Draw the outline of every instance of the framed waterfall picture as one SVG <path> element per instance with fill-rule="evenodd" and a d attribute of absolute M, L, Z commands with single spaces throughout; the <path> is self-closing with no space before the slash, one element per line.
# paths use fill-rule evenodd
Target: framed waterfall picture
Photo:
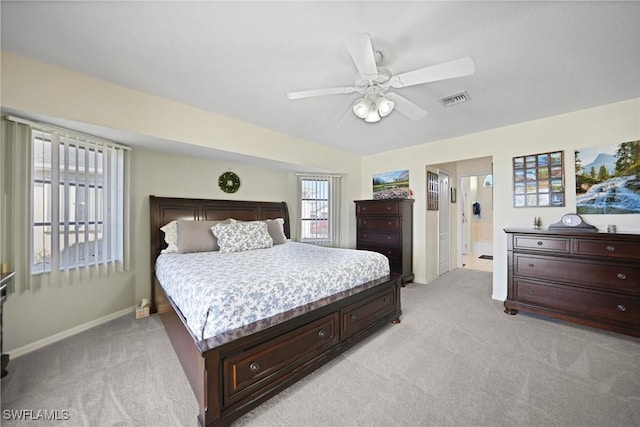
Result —
<path fill-rule="evenodd" d="M 513 200 L 515 208 L 534 207 L 560 207 L 565 205 L 563 151 L 557 151 L 514 157 L 513 160 Z"/>
<path fill-rule="evenodd" d="M 640 214 L 640 141 L 630 141 L 625 143 L 583 148 L 575 151 L 576 189 L 576 213 L 581 214 Z"/>

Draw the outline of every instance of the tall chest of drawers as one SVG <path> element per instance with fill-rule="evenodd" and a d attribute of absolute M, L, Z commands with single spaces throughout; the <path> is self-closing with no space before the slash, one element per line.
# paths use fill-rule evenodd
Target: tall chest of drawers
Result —
<path fill-rule="evenodd" d="M 396 273 L 402 275 L 402 283 L 411 282 L 414 278 L 412 262 L 413 212 L 414 199 L 385 199 L 381 200 L 365 200 L 355 201 L 356 207 L 357 233 L 357 249 L 369 250 L 381 253 L 388 257 L 391 273 Z"/>
<path fill-rule="evenodd" d="M 520 229 L 504 229 L 507 234 L 508 266 L 508 293 L 504 305 L 506 314 L 516 314 L 519 310 L 634 336 L 640 336 L 640 234 L 615 234 L 605 233 L 544 231 Z"/>

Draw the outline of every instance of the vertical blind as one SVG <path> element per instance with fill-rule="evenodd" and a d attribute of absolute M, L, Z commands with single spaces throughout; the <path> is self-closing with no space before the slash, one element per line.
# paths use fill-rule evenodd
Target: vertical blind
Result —
<path fill-rule="evenodd" d="M 123 260 L 124 205 L 123 190 L 124 168 L 124 150 L 111 145 L 101 144 L 71 136 L 33 129 L 32 133 L 33 147 L 33 192 L 32 208 L 33 234 L 32 273 L 38 273 L 119 262 Z"/>
<path fill-rule="evenodd" d="M 300 207 L 300 241 L 325 246 L 340 246 L 340 221 L 341 177 L 334 175 L 299 175 Z"/>
<path fill-rule="evenodd" d="M 3 120 L 3 145 L 8 152 L 14 152 L 13 159 L 2 159 L 8 170 L 28 172 L 13 175 L 8 193 L 13 219 L 3 220 L 3 234 L 9 234 L 13 241 L 26 241 L 30 243 L 14 248 L 3 248 L 5 252 L 15 252 L 7 259 L 14 259 L 16 273 L 21 275 L 20 284 L 28 290 L 32 283 L 64 283 L 78 277 L 127 270 L 129 266 L 129 177 L 130 173 L 129 148 L 109 141 L 53 126 L 7 116 Z M 17 133 L 15 129 L 28 129 Z"/>

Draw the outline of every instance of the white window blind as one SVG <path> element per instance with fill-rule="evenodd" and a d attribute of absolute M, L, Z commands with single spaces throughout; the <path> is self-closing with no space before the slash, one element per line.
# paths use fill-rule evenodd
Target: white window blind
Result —
<path fill-rule="evenodd" d="M 29 145 L 30 188 L 27 206 L 30 213 L 28 234 L 30 243 L 29 254 L 31 276 L 46 273 L 56 273 L 93 267 L 100 267 L 100 271 L 122 271 L 128 268 L 128 218 L 129 214 L 128 191 L 128 148 L 115 143 L 64 129 L 11 117 L 7 119 L 30 126 L 29 137 L 21 143 Z"/>
<path fill-rule="evenodd" d="M 57 133 L 32 130 L 33 151 L 32 236 L 33 253 L 32 258 L 32 273 L 38 273 L 123 261 L 123 212 L 124 150 L 114 146 L 104 145 Z"/>
<path fill-rule="evenodd" d="M 339 221 L 341 176 L 329 175 L 299 175 L 300 207 L 300 242 L 329 246 L 340 246 L 340 225 Z"/>

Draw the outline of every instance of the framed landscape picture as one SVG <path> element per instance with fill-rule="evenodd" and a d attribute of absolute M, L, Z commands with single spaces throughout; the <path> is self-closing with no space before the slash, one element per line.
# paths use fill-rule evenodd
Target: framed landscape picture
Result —
<path fill-rule="evenodd" d="M 640 141 L 631 141 L 622 143 L 583 148 L 575 151 L 576 189 L 576 212 L 580 214 L 640 214 Z"/>
<path fill-rule="evenodd" d="M 409 170 L 400 170 L 396 171 L 383 173 L 373 175 L 373 199 L 402 199 L 410 197 L 409 178 Z"/>

